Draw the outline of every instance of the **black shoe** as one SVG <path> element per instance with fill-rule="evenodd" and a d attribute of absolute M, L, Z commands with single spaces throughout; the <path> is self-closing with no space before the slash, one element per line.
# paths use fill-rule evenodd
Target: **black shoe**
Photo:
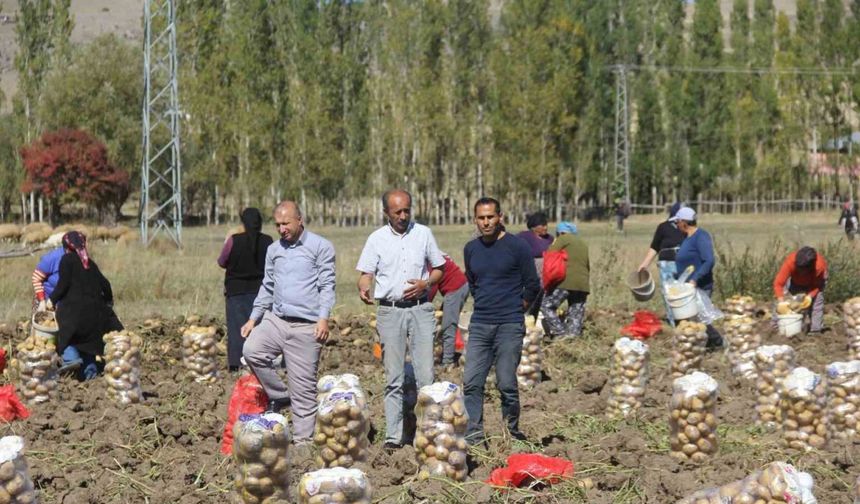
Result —
<path fill-rule="evenodd" d="M 404 446 L 400 443 L 392 442 L 388 441 L 390 442 L 385 442 L 383 446 L 383 450 L 388 454 L 391 454 L 401 449 Z"/>
<path fill-rule="evenodd" d="M 512 438 L 519 441 L 528 442 L 528 440 L 524 433 L 520 431 L 516 431 L 511 433 Z"/>
<path fill-rule="evenodd" d="M 281 399 L 270 400 L 269 399 L 265 413 L 279 413 L 285 408 L 290 407 L 291 401 L 289 397 L 286 397 Z"/>

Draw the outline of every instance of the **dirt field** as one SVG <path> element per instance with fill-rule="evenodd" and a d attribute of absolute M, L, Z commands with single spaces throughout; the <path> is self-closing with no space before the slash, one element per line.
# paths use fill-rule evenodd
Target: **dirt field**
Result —
<path fill-rule="evenodd" d="M 489 450 L 472 453 L 478 463 L 468 482 L 459 485 L 437 479 L 419 483 L 416 478 L 417 467 L 411 447 L 389 456 L 380 450 L 381 436 L 374 440 L 371 459 L 364 467 L 373 483 L 377 502 L 521 502 L 670 503 L 702 487 L 722 484 L 740 478 L 770 461 L 789 461 L 814 475 L 820 504 L 848 503 L 849 486 L 860 472 L 858 444 L 833 441 L 826 451 L 803 454 L 783 451 L 778 433 L 765 433 L 754 426 L 754 392 L 751 385 L 732 375 L 725 354 L 709 354 L 703 368 L 721 384 L 718 408 L 720 453 L 701 468 L 678 463 L 668 455 L 669 352 L 672 340 L 668 334 L 658 335 L 651 345 L 651 378 L 641 418 L 627 422 L 605 420 L 609 350 L 627 315 L 591 309 L 587 332 L 581 340 L 545 345 L 547 380 L 533 392 L 522 393 L 522 427 L 532 445 L 503 439 L 496 392 L 487 403 L 487 431 L 492 437 Z M 141 331 L 145 338 L 142 383 L 147 402 L 121 410 L 107 399 L 103 380 L 86 383 L 63 381 L 59 402 L 34 407 L 31 419 L 2 427 L 2 433 L 23 435 L 27 440 L 32 473 L 44 503 L 212 503 L 228 501 L 233 465 L 219 450 L 228 397 L 235 377 L 226 377 L 213 386 L 194 383 L 184 377 L 178 344 L 180 320 L 173 320 L 152 331 Z M 377 431 L 384 429 L 382 369 L 371 354 L 372 335 L 366 319 L 356 316 L 338 320 L 340 329 L 351 324 L 355 329 L 345 338 L 335 336 L 325 350 L 322 363 L 323 373 L 351 372 L 360 376 L 369 395 L 373 425 Z M 510 453 L 531 450 L 574 460 L 578 478 L 591 478 L 595 487 L 583 491 L 575 480 L 549 488 L 501 493 L 480 482 Z M 831 308 L 827 320 L 832 329 L 816 339 L 791 341 L 798 354 L 798 363 L 819 372 L 831 361 L 846 359 L 846 345 L 838 315 Z M 295 485 L 303 472 L 313 468 L 313 458 L 291 459 L 291 479 Z M 461 371 L 437 376 L 459 383 Z M 783 343 L 763 325 L 766 341 Z M 21 339 L 7 326 L 3 339 Z"/>

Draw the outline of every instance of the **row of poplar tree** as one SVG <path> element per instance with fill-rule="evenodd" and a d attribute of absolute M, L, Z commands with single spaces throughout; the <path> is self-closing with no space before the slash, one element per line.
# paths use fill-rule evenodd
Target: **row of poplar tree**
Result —
<path fill-rule="evenodd" d="M 184 0 L 177 2 L 185 212 L 212 221 L 252 204 L 267 208 L 283 197 L 299 200 L 314 218 L 338 223 L 367 223 L 379 209 L 378 195 L 395 185 L 412 190 L 419 215 L 433 223 L 459 222 L 469 217 L 472 202 L 481 195 L 498 196 L 514 218 L 541 207 L 557 218 L 570 217 L 576 206 L 612 206 L 625 193 L 614 161 L 617 64 L 633 65 L 629 71 L 630 196 L 633 203 L 667 202 L 677 198 L 741 199 L 804 198 L 853 192 L 853 149 L 827 153 L 831 171 L 817 176 L 812 150 L 824 151 L 850 132 L 860 76 L 851 72 L 860 52 L 860 0 L 798 0 L 792 18 L 774 8 L 772 0 L 735 0 L 727 17 L 720 13 L 720 0 L 386 0 L 348 1 Z M 140 181 L 141 42 L 108 35 L 82 45 L 70 44 L 69 0 L 20 0 L 17 24 L 19 85 L 11 115 L 0 118 L 0 205 L 5 215 L 20 201 L 21 173 L 18 149 L 46 131 L 66 127 L 86 129 L 105 142 L 114 162 Z"/>

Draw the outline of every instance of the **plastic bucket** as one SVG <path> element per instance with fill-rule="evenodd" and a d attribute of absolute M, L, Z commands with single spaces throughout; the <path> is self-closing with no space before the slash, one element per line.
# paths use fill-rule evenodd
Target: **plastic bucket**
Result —
<path fill-rule="evenodd" d="M 55 343 L 56 339 L 56 333 L 58 332 L 58 328 L 56 327 L 41 325 L 35 321 L 35 313 L 31 320 L 31 324 L 32 332 L 34 336 L 48 340 L 52 343 Z"/>
<path fill-rule="evenodd" d="M 690 285 L 684 284 L 679 285 L 672 285 L 667 291 L 666 299 L 669 306 L 672 311 L 673 317 L 676 321 L 688 319 L 695 317 L 698 313 L 699 309 L 696 297 L 696 289 Z"/>
<path fill-rule="evenodd" d="M 642 302 L 650 300 L 654 295 L 656 288 L 653 278 L 647 270 L 636 271 L 629 274 L 626 281 L 627 285 L 633 294 L 636 300 Z"/>
<path fill-rule="evenodd" d="M 803 314 L 791 314 L 787 314 L 777 315 L 777 322 L 779 334 L 786 337 L 794 337 L 802 332 Z"/>

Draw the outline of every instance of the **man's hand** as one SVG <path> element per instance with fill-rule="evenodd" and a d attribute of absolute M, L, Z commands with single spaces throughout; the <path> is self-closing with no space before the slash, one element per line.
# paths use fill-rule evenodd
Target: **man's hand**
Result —
<path fill-rule="evenodd" d="M 327 319 L 319 319 L 314 330 L 314 335 L 317 341 L 323 343 L 326 341 L 329 335 L 329 328 Z"/>
<path fill-rule="evenodd" d="M 256 325 L 256 321 L 250 318 L 240 329 L 240 334 L 242 338 L 247 338 Z"/>
<path fill-rule="evenodd" d="M 419 279 L 412 279 L 407 281 L 411 286 L 404 291 L 404 299 L 417 299 L 428 290 L 429 284 L 427 281 Z"/>
<path fill-rule="evenodd" d="M 372 275 L 366 274 L 362 274 L 359 278 L 357 287 L 358 287 L 359 294 L 360 298 L 365 304 L 370 305 L 374 304 L 374 300 L 371 295 L 370 291 L 370 287 Z"/>

